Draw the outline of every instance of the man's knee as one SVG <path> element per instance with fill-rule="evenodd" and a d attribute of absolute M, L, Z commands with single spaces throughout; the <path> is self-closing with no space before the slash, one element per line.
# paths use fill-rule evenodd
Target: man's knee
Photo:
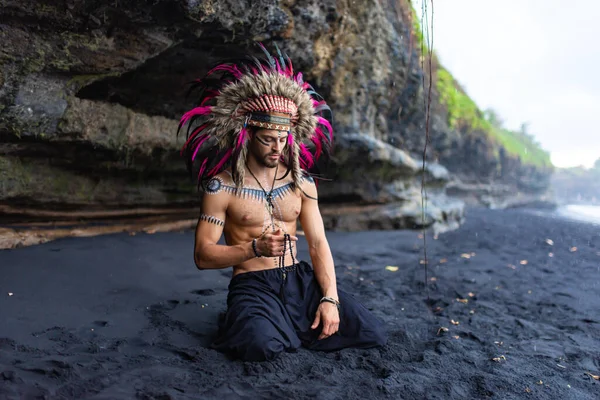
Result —
<path fill-rule="evenodd" d="M 373 337 L 373 346 L 385 346 L 387 342 L 387 335 L 384 329 L 383 328 L 379 328 L 374 332 Z"/>
<path fill-rule="evenodd" d="M 284 346 L 278 339 L 267 336 L 255 336 L 252 340 L 241 353 L 240 358 L 245 361 L 269 361 L 275 359 L 280 353 L 284 351 Z"/>

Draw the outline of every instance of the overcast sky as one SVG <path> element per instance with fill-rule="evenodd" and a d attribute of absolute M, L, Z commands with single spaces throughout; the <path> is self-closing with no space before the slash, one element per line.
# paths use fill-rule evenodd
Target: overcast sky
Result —
<path fill-rule="evenodd" d="M 461 84 L 482 110 L 488 108 L 494 108 L 504 120 L 507 128 L 518 129 L 523 122 L 529 123 L 529 130 L 551 155 L 553 163 L 560 167 L 583 165 L 590 167 L 600 155 L 600 50 L 600 0 L 433 0 L 433 47 L 444 65 Z M 420 15 L 422 0 L 413 3 Z M 431 0 L 427 0 L 428 12 L 431 12 Z"/>

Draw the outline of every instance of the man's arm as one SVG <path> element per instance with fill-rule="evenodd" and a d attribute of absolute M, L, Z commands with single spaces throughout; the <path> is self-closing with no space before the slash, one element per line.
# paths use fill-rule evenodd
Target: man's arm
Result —
<path fill-rule="evenodd" d="M 317 280 L 323 292 L 323 296 L 332 297 L 338 301 L 337 287 L 335 273 L 334 262 L 326 236 L 322 217 L 319 210 L 317 198 L 317 189 L 312 179 L 303 182 L 302 188 L 305 193 L 302 194 L 302 206 L 299 218 L 303 230 L 309 247 L 309 252 Z"/>
<path fill-rule="evenodd" d="M 255 257 L 251 242 L 230 246 L 217 244 L 222 234 L 225 222 L 229 196 L 225 191 L 214 193 L 206 192 L 203 197 L 201 213 L 197 224 L 195 241 L 194 258 L 196 265 L 198 269 L 220 269 L 239 264 Z"/>
<path fill-rule="evenodd" d="M 308 179 L 303 182 L 302 187 L 303 188 L 301 213 L 299 217 L 308 245 L 316 280 L 321 288 L 323 296 L 332 298 L 339 302 L 333 258 L 331 252 L 325 233 L 322 217 L 319 210 L 317 198 L 317 189 L 312 179 Z M 318 340 L 322 339 L 332 335 L 339 329 L 339 314 L 335 305 L 327 302 L 322 302 L 319 307 L 311 329 L 316 329 L 320 322 L 324 326 Z"/>

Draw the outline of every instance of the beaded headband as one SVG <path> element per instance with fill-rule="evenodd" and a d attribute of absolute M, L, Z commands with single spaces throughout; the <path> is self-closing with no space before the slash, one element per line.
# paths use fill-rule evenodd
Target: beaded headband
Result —
<path fill-rule="evenodd" d="M 265 95 L 260 97 L 249 100 L 242 106 L 243 110 L 250 112 L 250 118 L 248 121 L 248 125 L 266 129 L 272 129 L 282 131 L 290 131 L 293 124 L 298 118 L 298 109 L 292 100 L 281 96 Z"/>

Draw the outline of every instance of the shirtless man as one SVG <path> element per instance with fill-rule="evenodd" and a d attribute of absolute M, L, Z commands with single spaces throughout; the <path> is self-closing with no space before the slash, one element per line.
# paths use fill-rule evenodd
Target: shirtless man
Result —
<path fill-rule="evenodd" d="M 219 336 L 212 347 L 238 358 L 254 361 L 271 360 L 284 351 L 293 352 L 301 346 L 316 350 L 337 350 L 348 347 L 371 347 L 383 345 L 386 340 L 381 322 L 351 296 L 337 289 L 333 258 L 327 240 L 318 205 L 316 188 L 312 177 L 299 167 L 299 145 L 305 132 L 314 130 L 313 107 L 305 99 L 306 92 L 298 94 L 299 81 L 290 72 L 285 74 L 271 62 L 269 75 L 253 73 L 250 79 L 242 80 L 238 69 L 228 69 L 237 80 L 237 88 L 228 81 L 227 86 L 218 90 L 222 97 L 234 92 L 237 100 L 245 90 L 244 85 L 252 85 L 251 98 L 238 105 L 233 104 L 231 117 L 219 120 L 219 114 L 199 129 L 210 129 L 210 121 L 217 121 L 219 130 L 233 119 L 240 108 L 248 113 L 241 127 L 232 130 L 234 136 L 228 142 L 232 146 L 220 162 L 211 161 L 208 155 L 201 164 L 216 165 L 204 186 L 201 214 L 197 225 L 194 258 L 200 270 L 233 267 L 233 275 L 229 288 L 226 314 L 219 324 Z M 296 229 L 298 220 L 304 231 L 313 265 L 296 259 Z M 197 154 L 204 140 L 191 136 L 184 149 Z M 267 93 L 256 99 L 256 93 L 278 85 L 263 85 L 266 79 L 279 83 L 278 94 Z M 202 116 L 213 109 L 199 107 L 184 115 L 181 123 L 186 123 L 192 112 Z M 230 161 L 229 167 L 220 168 L 230 156 L 239 158 Z M 223 233 L 227 245 L 217 244 Z M 215 127 L 213 135 L 222 134 Z M 200 143 L 195 147 L 193 139 Z M 200 175 L 207 171 L 201 168 Z"/>

